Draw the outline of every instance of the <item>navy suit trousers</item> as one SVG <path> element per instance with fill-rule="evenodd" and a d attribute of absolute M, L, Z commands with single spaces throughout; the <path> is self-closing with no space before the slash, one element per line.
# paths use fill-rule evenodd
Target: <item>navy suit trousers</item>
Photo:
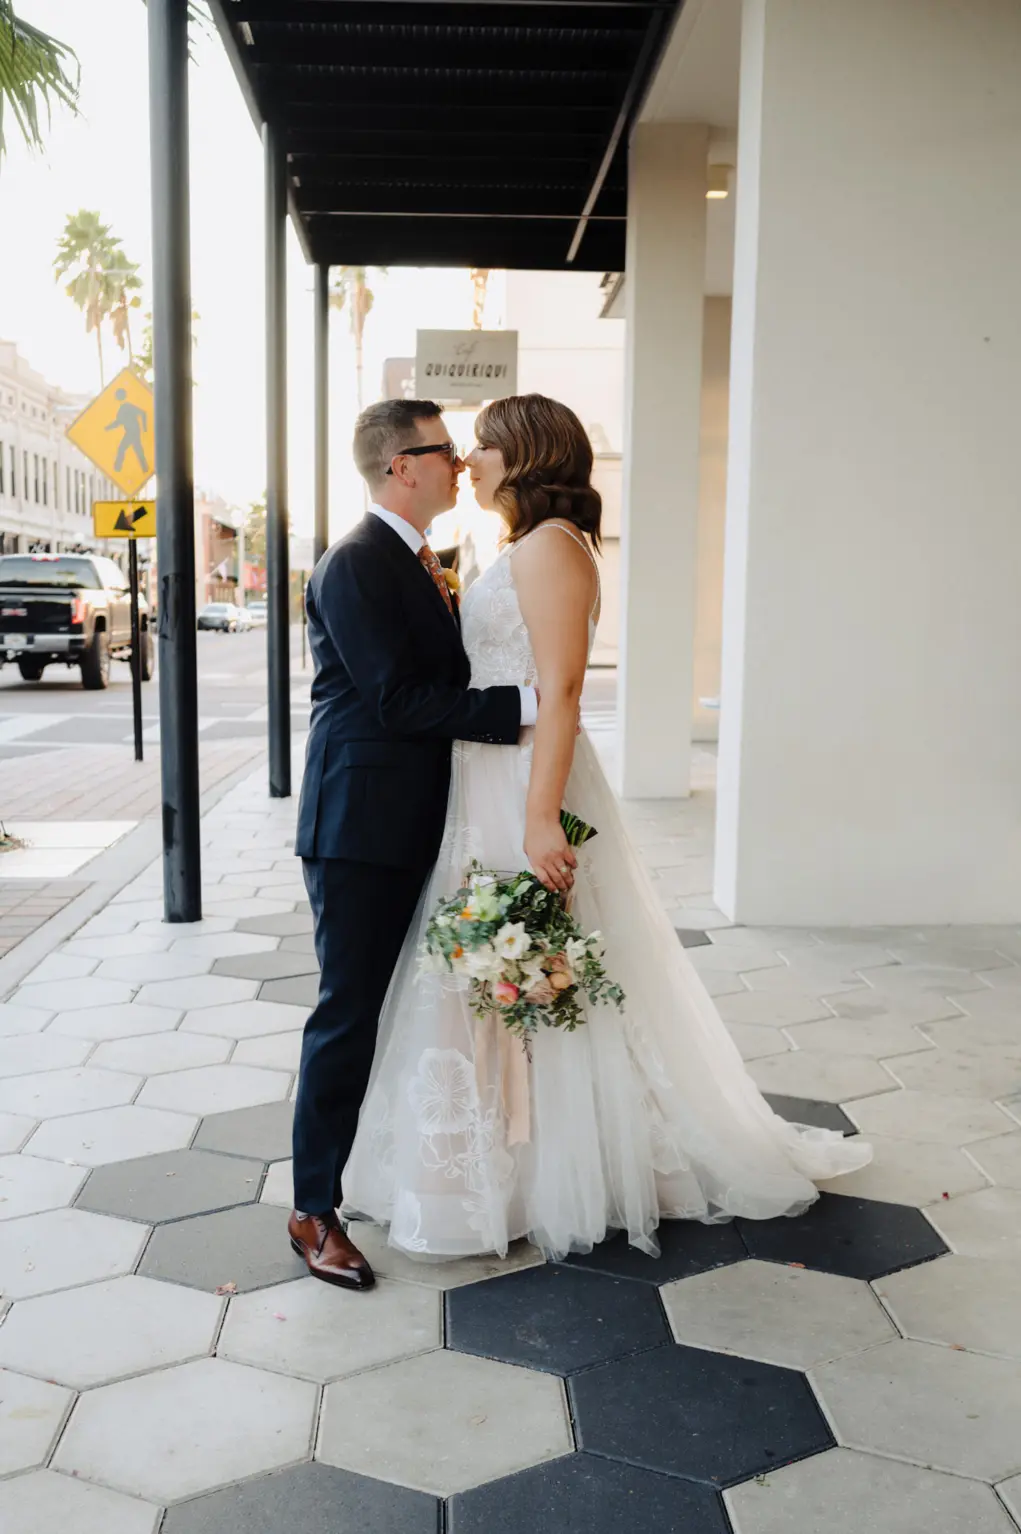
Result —
<path fill-rule="evenodd" d="M 379 1016 L 390 980 L 430 869 L 407 870 L 337 858 L 303 860 L 303 873 L 315 922 L 315 948 L 321 971 L 318 1002 L 304 1029 L 293 1131 L 294 1206 L 302 1212 L 322 1214 L 342 1203 L 341 1176 L 352 1146 L 372 1064 Z"/>

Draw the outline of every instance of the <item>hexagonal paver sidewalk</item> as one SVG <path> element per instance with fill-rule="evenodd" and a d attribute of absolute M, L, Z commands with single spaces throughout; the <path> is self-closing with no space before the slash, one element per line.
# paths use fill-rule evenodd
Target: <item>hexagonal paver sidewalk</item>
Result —
<path fill-rule="evenodd" d="M 708 909 L 707 882 L 682 818 L 699 807 L 644 806 L 633 811 L 657 884 L 673 906 L 683 940 L 775 1111 L 794 1123 L 877 1136 L 873 1164 L 831 1185 L 805 1215 L 765 1222 L 663 1223 L 658 1259 L 629 1248 L 622 1234 L 553 1265 L 525 1240 L 508 1253 L 429 1262 L 388 1247 L 385 1230 L 353 1227 L 380 1281 L 363 1295 L 316 1283 L 287 1244 L 293 1081 L 316 980 L 310 918 L 292 853 L 294 805 L 266 801 L 261 777 L 233 789 L 203 824 L 209 915 L 194 929 L 161 922 L 157 870 L 149 870 L 0 1005 L 0 1526 L 14 1534 L 278 1534 L 284 1527 L 347 1534 L 613 1534 L 625 1527 L 665 1534 L 855 1534 L 868 1525 L 896 1534 L 1009 1534 L 1021 1524 L 1021 1286 L 1020 932 L 745 931 Z"/>

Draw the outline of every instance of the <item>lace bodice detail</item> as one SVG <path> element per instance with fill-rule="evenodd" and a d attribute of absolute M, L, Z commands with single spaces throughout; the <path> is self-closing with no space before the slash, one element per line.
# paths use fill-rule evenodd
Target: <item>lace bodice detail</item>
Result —
<path fill-rule="evenodd" d="M 522 616 L 512 575 L 512 552 L 519 544 L 505 548 L 496 560 L 468 589 L 461 604 L 462 639 L 471 664 L 471 687 L 482 688 L 497 685 L 535 684 L 536 668 L 527 628 Z M 594 612 L 589 621 L 589 652 L 595 638 Z M 535 536 L 536 529 L 526 537 Z"/>

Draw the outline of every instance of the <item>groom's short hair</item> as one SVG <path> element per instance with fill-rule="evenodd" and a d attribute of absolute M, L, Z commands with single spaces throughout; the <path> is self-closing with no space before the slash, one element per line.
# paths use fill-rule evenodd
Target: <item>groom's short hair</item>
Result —
<path fill-rule="evenodd" d="M 393 399 L 379 402 L 362 411 L 356 420 L 353 442 L 353 454 L 356 467 L 371 488 L 382 481 L 394 457 L 401 451 L 418 443 L 417 422 L 441 417 L 441 407 L 433 401 Z"/>

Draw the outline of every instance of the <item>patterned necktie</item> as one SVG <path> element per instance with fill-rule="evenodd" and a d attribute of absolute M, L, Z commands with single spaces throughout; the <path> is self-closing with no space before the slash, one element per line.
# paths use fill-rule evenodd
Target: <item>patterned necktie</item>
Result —
<path fill-rule="evenodd" d="M 428 544 L 424 543 L 419 550 L 418 557 L 440 593 L 450 614 L 454 615 L 452 596 L 443 573 L 443 568 L 437 555 Z"/>

